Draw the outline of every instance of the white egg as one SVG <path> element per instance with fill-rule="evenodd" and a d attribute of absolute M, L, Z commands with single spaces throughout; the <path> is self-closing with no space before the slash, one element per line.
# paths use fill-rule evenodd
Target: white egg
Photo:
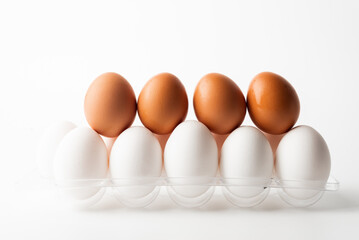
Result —
<path fill-rule="evenodd" d="M 215 177 L 218 169 L 218 149 L 214 138 L 206 126 L 199 122 L 195 121 L 185 121 L 177 126 L 167 141 L 164 152 L 164 165 L 168 177 L 176 178 L 207 177 Z M 187 197 L 196 197 L 207 191 L 208 186 L 194 187 L 182 186 L 178 186 L 174 188 L 177 193 Z"/>
<path fill-rule="evenodd" d="M 228 178 L 227 182 L 240 185 L 235 187 L 227 187 L 231 192 L 242 197 L 252 197 L 257 195 L 265 189 L 262 187 L 269 183 L 273 169 L 273 153 L 270 145 L 264 134 L 256 128 L 248 126 L 244 126 L 236 129 L 229 135 L 222 146 L 220 164 L 220 173 L 223 178 Z"/>
<path fill-rule="evenodd" d="M 146 177 L 152 178 L 160 176 L 162 171 L 162 152 L 161 147 L 156 137 L 147 128 L 136 126 L 127 129 L 118 136 L 112 147 L 109 164 L 111 176 L 114 180 L 115 184 L 118 177 L 118 183 L 136 184 L 137 182 L 142 183 L 141 178 L 143 178 L 146 185 Z M 126 197 L 138 198 L 143 197 L 152 192 L 155 186 L 150 185 L 146 186 L 118 187 L 117 190 Z"/>
<path fill-rule="evenodd" d="M 283 181 L 283 186 L 302 188 L 319 188 L 324 186 L 330 174 L 331 162 L 328 146 L 322 136 L 314 129 L 308 126 L 298 126 L 287 133 L 280 142 L 276 152 L 276 163 L 275 168 L 277 177 Z M 284 188 L 286 192 L 293 197 L 300 199 L 307 199 L 317 194 L 318 190 L 300 190 L 288 189 Z"/>
<path fill-rule="evenodd" d="M 61 141 L 66 134 L 77 126 L 71 122 L 67 121 L 59 121 L 47 128 L 44 133 L 38 145 L 36 158 L 37 162 L 38 169 L 41 176 L 49 178 L 53 177 L 53 163 L 55 154 L 58 147 Z"/>
<path fill-rule="evenodd" d="M 65 187 L 66 193 L 76 199 L 86 199 L 96 194 L 101 188 L 90 184 L 98 184 L 97 180 L 106 178 L 108 169 L 108 156 L 106 146 L 100 135 L 90 128 L 86 127 L 78 127 L 69 132 L 62 140 L 57 150 L 54 161 L 54 174 L 55 182 L 59 185 Z"/>

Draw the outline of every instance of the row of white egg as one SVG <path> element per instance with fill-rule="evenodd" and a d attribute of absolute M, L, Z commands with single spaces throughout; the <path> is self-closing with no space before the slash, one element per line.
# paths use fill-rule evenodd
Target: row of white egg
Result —
<path fill-rule="evenodd" d="M 38 165 L 42 175 L 53 176 L 58 185 L 77 187 L 67 192 L 75 199 L 87 199 L 96 194 L 100 188 L 78 188 L 86 186 L 86 182 L 71 182 L 72 179 L 104 179 L 109 175 L 114 179 L 127 179 L 146 177 L 157 177 L 161 176 L 163 164 L 167 176 L 171 178 L 216 177 L 219 168 L 221 177 L 228 179 L 248 179 L 248 182 L 254 179 L 266 181 L 272 177 L 273 168 L 278 179 L 301 181 L 317 181 L 322 185 L 327 181 L 330 171 L 330 157 L 328 148 L 323 138 L 313 128 L 306 126 L 300 126 L 293 129 L 284 136 L 277 149 L 275 165 L 271 146 L 263 133 L 256 128 L 248 126 L 239 127 L 228 136 L 222 147 L 220 157 L 218 162 L 218 151 L 215 139 L 205 125 L 196 121 L 185 121 L 177 126 L 169 138 L 165 146 L 162 163 L 162 149 L 157 139 L 150 131 L 143 127 L 131 127 L 124 131 L 116 140 L 111 149 L 106 149 L 106 145 L 100 136 L 89 127 L 77 127 L 69 122 L 60 122 L 49 128 L 42 139 L 38 151 Z M 140 187 L 121 187 L 119 193 L 131 198 L 142 198 L 151 193 L 156 186 L 144 186 Z M 176 186 L 171 189 L 185 198 L 195 198 L 207 192 L 209 186 L 193 187 Z M 261 194 L 264 188 L 246 188 L 230 187 L 226 189 L 233 194 L 245 198 L 250 198 Z M 309 191 L 294 191 L 290 193 L 300 199 L 309 199 L 317 192 Z"/>

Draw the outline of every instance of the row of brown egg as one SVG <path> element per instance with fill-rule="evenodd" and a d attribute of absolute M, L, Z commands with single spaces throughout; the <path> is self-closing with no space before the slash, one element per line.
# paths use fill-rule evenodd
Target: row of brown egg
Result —
<path fill-rule="evenodd" d="M 290 83 L 280 75 L 269 72 L 262 72 L 255 76 L 250 84 L 246 99 L 237 84 L 227 76 L 217 73 L 210 73 L 201 78 L 194 92 L 193 105 L 197 119 L 208 127 L 211 132 L 218 134 L 228 134 L 241 125 L 244 119 L 247 109 L 254 124 L 263 131 L 270 134 L 282 134 L 290 130 L 299 118 L 300 106 L 298 95 Z M 129 82 L 119 74 L 110 72 L 102 74 L 92 82 L 87 92 L 84 105 L 86 118 L 90 126 L 101 135 L 108 137 L 116 137 L 133 123 L 137 110 L 141 121 L 146 128 L 157 134 L 170 134 L 178 124 L 185 120 L 188 110 L 188 97 L 184 86 L 177 77 L 169 73 L 161 73 L 151 78 L 142 89 L 137 102 L 135 94 Z"/>

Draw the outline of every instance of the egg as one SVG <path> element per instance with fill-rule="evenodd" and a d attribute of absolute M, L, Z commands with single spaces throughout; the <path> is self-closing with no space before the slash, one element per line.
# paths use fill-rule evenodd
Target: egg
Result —
<path fill-rule="evenodd" d="M 300 104 L 298 96 L 295 90 L 289 82 L 281 76 L 270 72 L 262 72 L 254 77 L 250 84 L 247 95 L 247 103 L 249 115 L 256 126 L 263 131 L 270 134 L 282 134 L 290 130 L 294 125 L 299 117 L 300 109 Z"/>
<path fill-rule="evenodd" d="M 299 126 L 294 128 L 283 137 L 278 146 L 276 153 L 276 163 L 275 168 L 277 177 L 281 180 L 284 187 L 309 188 L 319 188 L 324 186 L 330 174 L 331 160 L 328 147 L 322 136 L 314 129 L 308 126 Z M 286 192 L 293 197 L 301 199 L 306 199 L 315 195 L 319 191 L 315 190 L 298 190 L 287 188 L 289 189 L 284 188 Z"/>
<path fill-rule="evenodd" d="M 86 127 L 79 127 L 70 131 L 62 140 L 56 152 L 54 162 L 54 178 L 56 183 L 63 188 L 65 193 L 70 197 L 77 200 L 87 199 L 95 195 L 100 189 L 101 187 L 90 185 L 98 182 L 92 180 L 99 180 L 107 177 L 108 167 L 108 156 L 106 146 L 100 135 L 90 128 Z"/>
<path fill-rule="evenodd" d="M 269 183 L 272 175 L 273 167 L 273 155 L 270 144 L 262 132 L 256 128 L 249 126 L 244 126 L 236 129 L 229 135 L 222 146 L 220 162 L 220 173 L 223 178 L 233 178 L 233 182 L 243 186 L 238 186 L 228 187 L 229 190 L 239 196 L 244 197 L 253 197 L 264 191 L 263 185 L 264 186 Z"/>
<path fill-rule="evenodd" d="M 116 178 L 121 179 L 130 179 L 125 183 L 132 184 L 137 184 L 148 177 L 152 178 L 161 176 L 162 168 L 162 150 L 160 144 L 155 136 L 147 129 L 143 127 L 138 126 L 129 128 L 119 135 L 112 148 L 109 163 L 111 176 L 116 184 Z M 153 186 L 131 186 L 129 187 L 118 187 L 117 190 L 126 197 L 137 198 L 143 197 L 152 192 L 155 187 Z M 134 182 L 130 182 L 133 178 Z M 123 184 L 123 181 L 118 182 Z"/>
<path fill-rule="evenodd" d="M 41 176 L 49 178 L 53 177 L 53 163 L 55 154 L 58 147 L 61 141 L 66 134 L 77 126 L 73 123 L 68 121 L 60 121 L 55 123 L 46 129 L 38 145 L 36 158 L 37 162 L 38 169 Z"/>
<path fill-rule="evenodd" d="M 197 177 L 215 177 L 218 169 L 218 152 L 216 142 L 211 133 L 205 125 L 196 121 L 185 121 L 177 126 L 167 141 L 164 153 L 164 165 L 168 178 L 184 178 L 179 180 L 181 184 L 186 183 L 186 178 L 189 179 Z M 177 193 L 187 197 L 196 197 L 207 191 L 209 187 L 205 186 L 192 187 L 186 186 L 176 186 L 174 188 Z"/>
<path fill-rule="evenodd" d="M 89 125 L 97 132 L 102 135 L 110 138 L 118 136 L 122 131 L 131 126 L 135 118 L 136 112 L 136 99 L 135 94 L 131 86 L 127 81 L 127 80 L 117 73 L 108 72 L 101 75 L 93 81 L 88 90 L 85 97 L 84 108 L 85 115 Z"/>
<path fill-rule="evenodd" d="M 246 103 L 242 92 L 235 82 L 226 76 L 218 73 L 210 73 L 201 78 L 195 89 L 193 100 L 193 105 L 197 119 L 208 127 L 210 131 L 219 134 L 228 134 L 236 128 L 240 126 L 245 117 L 246 111 Z"/>
<path fill-rule="evenodd" d="M 146 83 L 141 92 L 138 99 L 138 114 L 143 125 L 156 134 L 166 134 L 171 133 L 178 124 L 185 120 L 188 108 L 188 98 L 184 87 L 178 78 L 172 74 L 168 73 L 161 73 L 151 78 L 147 83 Z"/>

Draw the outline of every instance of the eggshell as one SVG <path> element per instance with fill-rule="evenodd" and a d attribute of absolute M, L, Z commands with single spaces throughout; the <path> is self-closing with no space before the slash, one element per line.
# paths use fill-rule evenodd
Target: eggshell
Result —
<path fill-rule="evenodd" d="M 276 174 L 279 179 L 284 181 L 282 185 L 291 187 L 308 188 L 313 187 L 314 189 L 318 187 L 323 187 L 329 177 L 331 165 L 330 153 L 326 143 L 322 136 L 315 130 L 308 126 L 298 126 L 290 131 L 283 137 L 278 146 L 276 153 L 276 167 L 275 165 Z M 286 189 L 287 193 L 297 198 L 304 199 L 309 198 L 319 192 L 315 190 L 296 190 Z"/>
<path fill-rule="evenodd" d="M 188 108 L 188 98 L 184 87 L 177 77 L 169 73 L 160 73 L 149 80 L 143 88 L 138 99 L 138 111 L 140 119 L 144 126 L 156 134 L 166 134 L 171 133 L 178 124 L 185 120 Z"/>
<path fill-rule="evenodd" d="M 272 175 L 273 167 L 273 155 L 270 144 L 262 132 L 256 128 L 248 126 L 244 126 L 236 129 L 228 136 L 222 147 L 220 163 L 220 172 L 222 177 L 227 178 L 232 178 L 233 182 L 237 182 L 241 187 L 229 187 L 229 190 L 242 197 L 252 197 L 257 195 L 264 190 L 263 185 L 269 182 Z"/>
<path fill-rule="evenodd" d="M 78 127 L 66 134 L 57 149 L 54 161 L 54 174 L 55 182 L 62 187 L 64 187 L 64 191 L 71 197 L 75 199 L 86 199 L 91 197 L 97 193 L 100 188 L 92 185 L 94 180 L 106 178 L 108 167 L 108 156 L 106 146 L 100 135 L 90 128 L 86 127 Z"/>
<path fill-rule="evenodd" d="M 84 109 L 86 118 L 89 124 L 95 131 L 104 136 L 112 138 L 113 137 L 117 137 L 122 131 L 131 126 L 135 118 L 136 112 L 136 99 L 135 94 L 131 86 L 127 81 L 127 80 L 117 73 L 108 72 L 101 75 L 94 80 L 90 86 L 85 96 Z"/>
<path fill-rule="evenodd" d="M 60 121 L 55 123 L 45 130 L 44 134 L 39 142 L 37 150 L 37 157 L 36 157 L 38 169 L 41 176 L 48 178 L 53 177 L 53 163 L 55 154 L 58 147 L 61 141 L 66 134 L 77 126 L 71 122 L 67 121 Z"/>
<path fill-rule="evenodd" d="M 186 183 L 186 178 L 190 179 L 192 177 L 215 177 L 218 169 L 218 152 L 216 142 L 207 127 L 202 123 L 195 121 L 185 121 L 176 127 L 167 142 L 164 153 L 164 165 L 168 177 L 177 178 L 184 178 L 182 183 Z M 196 187 L 182 186 L 178 186 L 173 188 L 180 194 L 187 197 L 197 197 L 208 190 L 207 186 Z"/>
<path fill-rule="evenodd" d="M 138 179 L 141 183 L 141 178 L 152 177 L 160 177 L 162 170 L 162 152 L 161 147 L 156 137 L 147 128 L 137 126 L 129 128 L 119 135 L 112 148 L 110 159 L 110 173 L 116 183 L 116 178 L 122 179 L 126 178 L 130 179 L 125 183 L 134 184 L 138 183 Z M 154 186 L 133 186 L 129 187 L 122 187 L 116 188 L 119 192 L 127 197 L 138 198 L 143 197 L 150 193 L 154 188 Z M 132 178 L 134 181 L 131 182 Z"/>
<path fill-rule="evenodd" d="M 208 127 L 210 131 L 219 134 L 228 134 L 236 128 L 240 126 L 245 117 L 246 111 L 246 104 L 244 96 L 240 89 L 236 84 L 236 83 L 226 76 L 218 73 L 210 73 L 201 78 L 195 90 L 193 101 L 194 108 L 197 119 Z"/>
<path fill-rule="evenodd" d="M 270 134 L 281 134 L 290 130 L 294 125 L 299 117 L 300 109 L 300 104 L 298 96 L 295 90 L 287 80 L 277 74 L 269 72 L 262 72 L 254 77 L 254 78 L 250 84 L 247 95 L 247 103 L 249 115 L 256 126 L 263 131 Z"/>

